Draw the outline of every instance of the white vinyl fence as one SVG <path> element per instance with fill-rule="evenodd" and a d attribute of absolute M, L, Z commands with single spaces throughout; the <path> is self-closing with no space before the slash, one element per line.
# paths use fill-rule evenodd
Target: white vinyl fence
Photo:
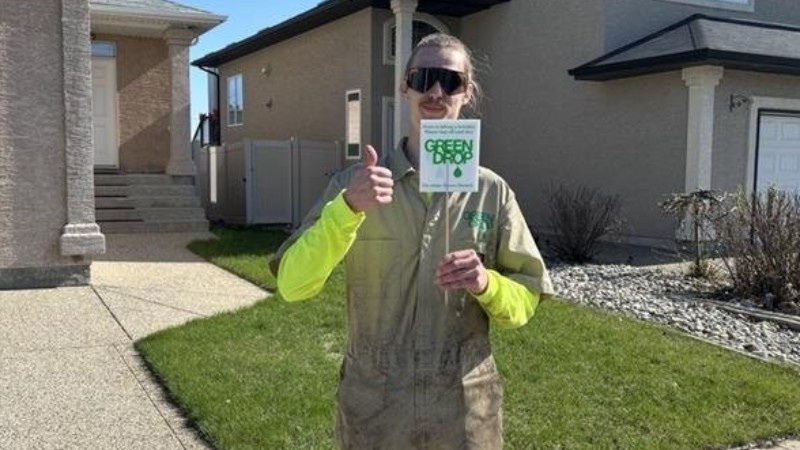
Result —
<path fill-rule="evenodd" d="M 342 167 L 342 156 L 339 142 L 334 142 L 292 138 L 286 141 L 245 139 L 241 142 L 219 146 L 208 146 L 201 148 L 196 157 L 198 180 L 202 201 L 209 219 L 234 224 L 289 224 L 296 227 L 326 187 L 331 176 Z"/>

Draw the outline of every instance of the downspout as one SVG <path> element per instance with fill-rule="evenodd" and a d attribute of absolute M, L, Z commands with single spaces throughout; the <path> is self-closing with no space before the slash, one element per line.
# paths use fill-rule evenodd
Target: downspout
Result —
<path fill-rule="evenodd" d="M 216 110 L 217 130 L 216 136 L 212 136 L 216 139 L 212 139 L 214 145 L 221 145 L 221 124 L 220 95 L 220 74 L 203 66 L 196 66 L 201 70 L 205 72 L 214 76 L 216 80 L 216 99 Z"/>

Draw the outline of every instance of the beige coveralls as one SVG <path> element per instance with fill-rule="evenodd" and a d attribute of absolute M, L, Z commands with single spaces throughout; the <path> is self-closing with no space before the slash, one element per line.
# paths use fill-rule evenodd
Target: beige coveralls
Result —
<path fill-rule="evenodd" d="M 428 203 L 419 191 L 419 177 L 399 147 L 383 157 L 378 164 L 391 169 L 395 183 L 392 202 L 368 213 L 345 259 L 349 333 L 338 393 L 337 438 L 342 449 L 464 449 L 489 450 L 502 448 L 502 387 L 489 344 L 489 319 L 479 303 L 465 291 L 450 292 L 448 300 L 434 282 L 436 267 L 445 253 L 445 206 L 450 207 L 451 251 L 472 248 L 482 256 L 484 265 L 528 287 L 530 291 L 551 294 L 552 286 L 541 257 L 509 187 L 499 176 L 487 169 L 480 168 L 478 193 L 465 193 L 435 194 Z M 299 235 L 318 219 L 323 206 L 347 187 L 354 170 L 345 170 L 334 177 L 320 202 L 310 212 L 303 226 L 279 249 L 278 258 Z M 521 268 L 512 274 L 508 267 Z"/>

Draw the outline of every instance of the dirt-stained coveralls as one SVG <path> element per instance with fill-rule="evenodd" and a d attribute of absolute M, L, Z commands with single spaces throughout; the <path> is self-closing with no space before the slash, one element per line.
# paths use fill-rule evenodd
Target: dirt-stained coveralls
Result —
<path fill-rule="evenodd" d="M 359 217 L 348 208 L 341 195 L 354 172 L 354 167 L 334 175 L 320 202 L 310 212 L 301 228 L 280 248 L 269 264 L 275 274 L 286 250 L 323 217 L 330 227 L 307 250 L 306 263 L 315 264 L 312 253 L 341 238 L 330 235 L 351 233 L 350 241 L 333 245 L 331 253 L 345 252 L 347 294 L 348 342 L 342 366 L 338 398 L 337 438 L 342 449 L 464 449 L 489 450 L 502 448 L 501 384 L 491 351 L 488 334 L 490 318 L 499 326 L 509 328 L 526 323 L 542 296 L 552 294 L 552 284 L 511 189 L 496 173 L 480 167 L 478 192 L 425 195 L 419 192 L 419 177 L 402 150 L 403 144 L 380 159 L 379 164 L 390 169 L 395 183 L 392 202 Z M 476 297 L 463 290 L 449 292 L 448 299 L 434 283 L 436 268 L 445 253 L 445 208 L 450 207 L 450 251 L 473 248 L 481 257 L 489 273 L 488 291 Z M 509 308 L 501 303 L 503 298 L 526 303 Z M 304 267 L 291 267 L 294 277 L 303 277 Z"/>

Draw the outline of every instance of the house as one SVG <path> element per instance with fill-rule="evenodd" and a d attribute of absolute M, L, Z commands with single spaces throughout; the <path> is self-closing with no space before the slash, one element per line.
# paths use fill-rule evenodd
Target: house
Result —
<path fill-rule="evenodd" d="M 105 233 L 120 231 L 144 231 L 207 227 L 192 186 L 195 171 L 189 146 L 189 80 L 188 47 L 202 33 L 223 21 L 224 17 L 164 0 L 97 0 L 42 2 L 0 1 L 0 156 L 0 288 L 24 288 L 88 284 L 91 256 L 105 252 Z M 195 211 L 180 210 L 165 213 L 156 206 L 171 206 L 176 196 L 180 205 L 194 205 Z M 185 219 L 172 221 L 174 214 Z"/>
<path fill-rule="evenodd" d="M 222 143 L 303 135 L 345 142 L 345 161 L 358 161 L 363 143 L 386 149 L 394 144 L 404 129 L 401 98 L 396 91 L 403 77 L 401 64 L 414 41 L 435 30 L 457 35 L 488 62 L 479 75 L 487 97 L 482 108 L 482 163 L 503 175 L 514 188 L 529 222 L 546 231 L 548 188 L 559 184 L 591 186 L 622 197 L 629 243 L 667 246 L 676 234 L 675 222 L 662 214 L 657 204 L 669 194 L 707 188 L 751 191 L 773 183 L 784 189 L 800 188 L 800 2 L 793 0 L 511 0 L 503 1 L 329 0 L 306 12 L 192 62 L 217 74 L 220 85 Z"/>

